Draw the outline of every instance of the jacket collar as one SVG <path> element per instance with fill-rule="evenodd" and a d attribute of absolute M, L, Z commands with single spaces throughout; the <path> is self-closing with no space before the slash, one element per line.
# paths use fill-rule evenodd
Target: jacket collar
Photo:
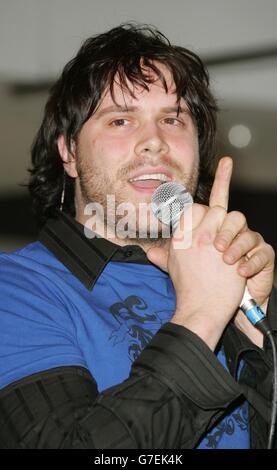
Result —
<path fill-rule="evenodd" d="M 92 290 L 95 283 L 108 262 L 113 261 L 150 264 L 144 251 L 138 245 L 130 245 L 123 247 L 119 246 L 104 238 L 98 237 L 91 232 L 93 238 L 88 238 L 84 232 L 84 226 L 68 215 L 58 210 L 56 217 L 48 220 L 39 235 L 39 241 L 49 250 L 84 284 L 87 289 Z"/>

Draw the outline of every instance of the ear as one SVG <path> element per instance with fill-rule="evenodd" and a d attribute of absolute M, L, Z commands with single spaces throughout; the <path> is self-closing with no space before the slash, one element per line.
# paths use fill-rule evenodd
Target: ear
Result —
<path fill-rule="evenodd" d="M 78 173 L 76 167 L 76 159 L 74 149 L 70 149 L 70 151 L 69 151 L 65 141 L 64 135 L 61 135 L 58 137 L 57 144 L 60 156 L 63 162 L 63 165 L 64 169 L 70 177 L 74 178 L 78 177 Z"/>

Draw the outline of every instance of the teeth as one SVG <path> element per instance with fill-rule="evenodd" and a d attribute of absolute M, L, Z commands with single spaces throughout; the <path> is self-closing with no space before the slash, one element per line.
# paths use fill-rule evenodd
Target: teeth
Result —
<path fill-rule="evenodd" d="M 138 177 L 130 179 L 131 182 L 135 181 L 146 180 L 157 180 L 165 182 L 167 182 L 169 179 L 166 175 L 161 173 L 156 173 L 158 174 L 149 174 L 141 175 Z"/>

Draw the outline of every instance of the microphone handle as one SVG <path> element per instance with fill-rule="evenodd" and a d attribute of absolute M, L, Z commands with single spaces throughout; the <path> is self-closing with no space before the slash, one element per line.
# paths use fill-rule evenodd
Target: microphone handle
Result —
<path fill-rule="evenodd" d="M 268 322 L 265 314 L 260 307 L 252 297 L 247 287 L 245 289 L 243 298 L 240 307 L 252 325 L 259 329 L 263 334 L 267 335 L 271 332 L 271 328 Z"/>

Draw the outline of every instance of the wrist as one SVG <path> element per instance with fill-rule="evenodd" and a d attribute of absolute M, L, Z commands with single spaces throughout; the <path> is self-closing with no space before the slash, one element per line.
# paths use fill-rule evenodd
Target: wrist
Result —
<path fill-rule="evenodd" d="M 214 351 L 220 339 L 225 328 L 226 324 L 219 320 L 208 316 L 206 311 L 205 314 L 198 312 L 192 312 L 184 314 L 184 310 L 176 310 L 171 320 L 171 322 L 175 324 L 180 325 L 188 329 L 194 333 L 203 340 L 212 351 Z"/>
<path fill-rule="evenodd" d="M 250 339 L 251 342 L 257 346 L 262 349 L 263 348 L 264 336 L 258 329 L 253 326 L 242 311 L 240 308 L 234 319 L 234 323 L 237 328 Z"/>

